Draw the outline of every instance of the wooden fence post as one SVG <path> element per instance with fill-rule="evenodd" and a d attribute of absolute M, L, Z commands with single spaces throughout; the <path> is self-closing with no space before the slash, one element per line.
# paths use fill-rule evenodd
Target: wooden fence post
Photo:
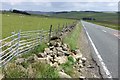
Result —
<path fill-rule="evenodd" d="M 42 36 L 43 38 L 43 30 L 42 28 L 40 35 L 40 43 L 42 43 L 42 38 L 43 40 Z"/>
<path fill-rule="evenodd" d="M 52 29 L 52 25 L 50 26 L 49 35 L 49 41 L 50 43 L 51 35 Z"/>
<path fill-rule="evenodd" d="M 58 34 L 57 34 L 59 37 L 60 28 L 60 24 L 58 24 Z"/>
<path fill-rule="evenodd" d="M 67 24 L 66 22 L 66 26 L 67 28 Z"/>
<path fill-rule="evenodd" d="M 65 30 L 65 28 L 64 23 L 63 25 L 63 34 Z"/>

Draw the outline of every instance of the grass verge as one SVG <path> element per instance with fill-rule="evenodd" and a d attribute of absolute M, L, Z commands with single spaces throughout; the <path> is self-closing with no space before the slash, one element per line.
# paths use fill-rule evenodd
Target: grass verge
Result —
<path fill-rule="evenodd" d="M 78 48 L 79 45 L 78 44 L 80 34 L 81 30 L 81 24 L 79 22 L 71 33 L 67 35 L 68 36 L 64 38 L 63 41 L 63 42 L 68 44 L 71 50 L 76 50 L 74 49 Z"/>
<path fill-rule="evenodd" d="M 74 77 L 75 73 L 75 69 L 73 67 L 75 63 L 75 62 L 72 56 L 68 56 L 68 61 L 66 63 L 59 65 L 63 68 L 61 69 L 64 69 L 65 73 L 71 76 L 72 77 Z"/>
<path fill-rule="evenodd" d="M 67 37 L 65 37 L 63 38 L 63 42 L 69 45 L 70 49 L 73 50 L 78 49 L 80 45 L 79 44 L 80 37 L 81 27 L 82 26 L 80 22 L 79 22 L 71 33 L 68 34 Z M 64 69 L 64 70 L 66 74 L 70 75 L 72 77 L 78 77 L 78 74 L 77 76 L 76 71 L 73 67 L 75 63 L 73 57 L 72 56 L 68 56 L 68 61 L 60 66 Z"/>
<path fill-rule="evenodd" d="M 54 70 L 56 69 L 50 66 L 50 65 L 38 62 L 32 65 L 32 66 L 35 71 L 36 71 L 35 73 L 35 75 L 36 73 L 35 78 L 59 78 L 59 75 L 57 70 Z"/>

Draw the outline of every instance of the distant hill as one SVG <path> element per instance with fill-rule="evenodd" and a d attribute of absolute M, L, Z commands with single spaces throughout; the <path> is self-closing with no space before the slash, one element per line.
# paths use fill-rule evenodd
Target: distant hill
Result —
<path fill-rule="evenodd" d="M 28 13 L 33 14 L 37 14 L 49 16 L 53 17 L 64 18 L 68 18 L 75 19 L 79 20 L 85 18 L 93 18 L 97 21 L 101 21 L 106 22 L 118 24 L 118 14 L 120 14 L 120 13 L 116 12 L 108 11 L 104 12 L 94 11 L 69 11 L 55 12 L 48 12 L 34 11 L 27 11 Z"/>
<path fill-rule="evenodd" d="M 113 23 L 118 24 L 118 14 L 120 13 L 116 12 L 103 12 L 89 11 L 72 11 L 70 12 L 56 12 L 52 14 L 50 14 L 50 16 L 57 17 L 67 18 L 78 19 L 79 20 L 87 17 L 88 18 L 93 18 L 97 21 L 101 21 Z"/>
<path fill-rule="evenodd" d="M 54 13 L 55 12 L 48 12 L 36 11 L 26 11 L 31 14 L 44 15 L 50 15 Z"/>

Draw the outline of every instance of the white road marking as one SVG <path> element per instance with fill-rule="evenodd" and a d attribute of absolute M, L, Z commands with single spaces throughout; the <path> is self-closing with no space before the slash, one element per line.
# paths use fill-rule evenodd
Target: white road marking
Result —
<path fill-rule="evenodd" d="M 103 30 L 101 31 L 105 32 L 107 31 Z"/>
<path fill-rule="evenodd" d="M 96 47 L 88 33 L 84 25 L 82 24 L 84 28 L 89 39 L 93 47 L 96 54 L 98 58 L 100 63 L 102 66 L 101 66 L 104 71 L 105 71 L 105 75 L 108 75 L 104 78 L 108 78 L 112 79 L 111 73 L 110 73 L 105 64 L 103 61 L 103 60 Z"/>

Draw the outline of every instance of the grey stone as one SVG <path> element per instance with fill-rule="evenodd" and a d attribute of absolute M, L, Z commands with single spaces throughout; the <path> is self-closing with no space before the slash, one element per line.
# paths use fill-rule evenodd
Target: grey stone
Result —
<path fill-rule="evenodd" d="M 82 57 L 82 54 L 80 53 L 73 56 L 78 62 Z"/>
<path fill-rule="evenodd" d="M 83 64 L 79 64 L 79 68 L 83 68 L 84 67 Z"/>
<path fill-rule="evenodd" d="M 38 53 L 40 54 L 36 54 L 38 58 L 42 58 L 46 56 L 46 53 Z"/>
<path fill-rule="evenodd" d="M 57 54 L 57 51 L 54 47 L 53 52 L 55 54 Z"/>
<path fill-rule="evenodd" d="M 49 66 L 53 66 L 53 63 L 52 62 L 48 63 L 51 65 Z"/>
<path fill-rule="evenodd" d="M 56 59 L 53 60 L 56 62 L 58 62 L 58 60 Z"/>
<path fill-rule="evenodd" d="M 81 54 L 80 50 L 78 49 L 77 48 L 74 52 L 75 56 L 77 54 Z"/>
<path fill-rule="evenodd" d="M 63 57 L 57 57 L 58 64 L 62 64 L 67 62 L 68 60 L 66 56 L 61 56 Z"/>
<path fill-rule="evenodd" d="M 40 62 L 47 63 L 50 64 L 47 62 L 47 58 L 38 58 L 39 63 Z"/>
<path fill-rule="evenodd" d="M 69 56 L 71 54 L 67 51 L 61 51 L 63 52 L 65 56 Z"/>
<path fill-rule="evenodd" d="M 88 65 L 87 68 L 94 68 L 94 66 Z"/>
<path fill-rule="evenodd" d="M 70 78 L 72 77 L 63 72 L 59 72 L 59 77 L 62 78 Z"/>
<path fill-rule="evenodd" d="M 59 47 L 63 44 L 61 42 L 57 42 L 57 47 Z"/>
<path fill-rule="evenodd" d="M 64 56 L 64 53 L 60 52 L 57 52 L 57 57 L 62 56 Z"/>
<path fill-rule="evenodd" d="M 64 72 L 64 70 L 62 69 L 59 71 Z"/>
<path fill-rule="evenodd" d="M 49 48 L 45 48 L 44 52 L 45 51 L 47 53 L 51 52 L 50 51 L 50 49 Z"/>
<path fill-rule="evenodd" d="M 46 58 L 47 60 L 48 65 L 50 63 L 50 59 L 51 59 L 53 58 L 49 55 L 48 54 Z"/>
<path fill-rule="evenodd" d="M 83 76 L 79 76 L 79 78 L 80 80 L 84 80 L 86 78 Z"/>
<path fill-rule="evenodd" d="M 47 46 L 51 45 L 49 44 L 51 43 L 47 43 Z"/>
<path fill-rule="evenodd" d="M 57 62 L 56 61 L 53 65 L 52 63 L 52 67 L 57 68 L 59 67 Z"/>
<path fill-rule="evenodd" d="M 62 47 L 64 51 L 67 51 L 68 49 L 68 45 L 67 44 L 63 44 Z"/>
<path fill-rule="evenodd" d="M 85 63 L 87 59 L 84 57 L 82 59 L 81 57 L 82 63 Z"/>
<path fill-rule="evenodd" d="M 81 58 L 78 62 L 78 64 L 82 64 L 82 61 Z"/>
<path fill-rule="evenodd" d="M 62 50 L 63 52 L 62 47 L 56 47 L 56 51 L 57 50 L 62 52 Z"/>
<path fill-rule="evenodd" d="M 52 50 L 54 49 L 54 46 L 50 46 L 49 49 Z"/>
<path fill-rule="evenodd" d="M 57 42 L 56 42 L 52 40 L 52 42 L 51 40 L 49 46 L 57 46 Z"/>
<path fill-rule="evenodd" d="M 81 72 L 81 69 L 78 69 L 78 72 Z"/>
<path fill-rule="evenodd" d="M 24 58 L 17 58 L 19 59 L 15 60 L 16 64 L 20 64 L 26 61 L 25 60 Z"/>

